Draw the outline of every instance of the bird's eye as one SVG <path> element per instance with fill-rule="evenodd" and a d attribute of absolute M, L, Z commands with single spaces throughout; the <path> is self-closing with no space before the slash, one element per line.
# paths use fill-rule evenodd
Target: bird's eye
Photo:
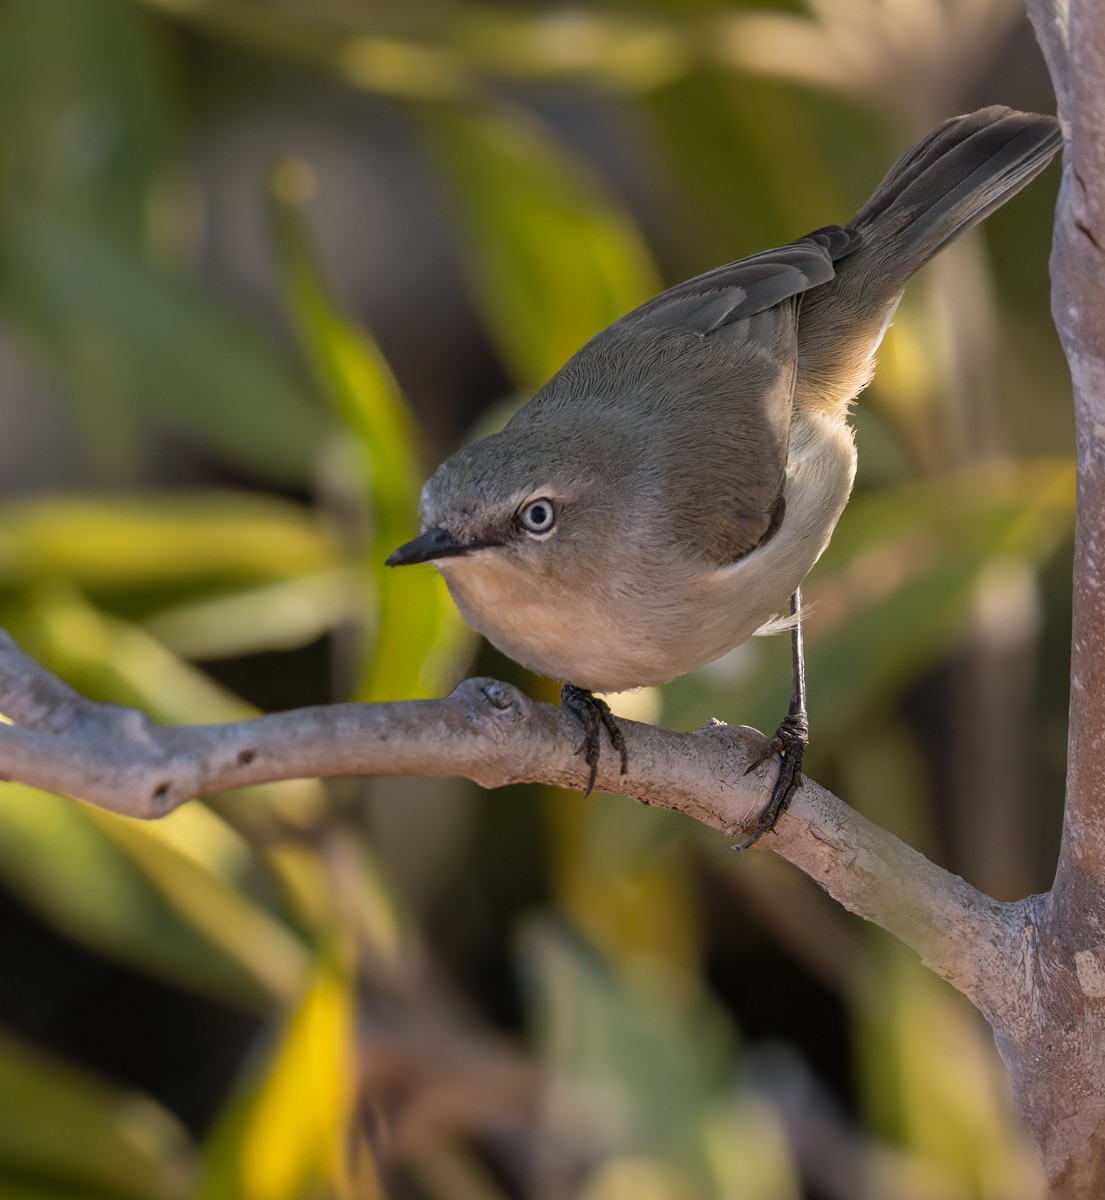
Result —
<path fill-rule="evenodd" d="M 546 498 L 539 498 L 528 503 L 520 511 L 518 515 L 519 522 L 526 531 L 533 534 L 546 534 L 550 532 L 555 524 L 556 514 L 553 502 Z"/>

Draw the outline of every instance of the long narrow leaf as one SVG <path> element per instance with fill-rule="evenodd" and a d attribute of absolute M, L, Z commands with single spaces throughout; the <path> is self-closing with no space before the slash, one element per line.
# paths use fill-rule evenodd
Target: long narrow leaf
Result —
<path fill-rule="evenodd" d="M 442 583 L 428 572 L 392 571 L 382 564 L 389 551 L 410 538 L 417 529 L 417 500 L 423 472 L 416 429 L 395 381 L 374 342 L 338 310 L 321 279 L 303 220 L 305 164 L 285 163 L 274 179 L 273 208 L 286 302 L 306 355 L 341 419 L 361 449 L 365 491 L 373 525 L 363 556 L 367 605 L 372 604 L 374 620 L 365 645 L 355 693 L 357 700 L 372 700 L 434 694 L 452 680 L 458 658 L 472 642 L 449 601 Z"/>

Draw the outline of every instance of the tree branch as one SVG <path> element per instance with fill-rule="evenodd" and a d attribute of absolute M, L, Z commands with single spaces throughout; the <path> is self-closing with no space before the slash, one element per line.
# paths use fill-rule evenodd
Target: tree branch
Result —
<path fill-rule="evenodd" d="M 1070 367 L 1074 396 L 1078 485 L 1073 592 L 1073 624 L 1067 790 L 1062 841 L 1054 885 L 1046 896 L 1027 902 L 1019 1012 L 995 1031 L 1019 1107 L 1040 1147 L 1053 1200 L 1072 1200 L 1105 1194 L 1105 1093 L 1100 1082 L 1105 1053 L 1105 941 L 1100 914 L 1105 910 L 1105 621 L 1105 291 L 1105 25 L 1098 0 L 1027 0 L 1028 11 L 1048 65 L 1067 139 L 1051 261 L 1053 317 Z"/>
<path fill-rule="evenodd" d="M 1036 28 L 1049 29 L 1055 42 L 1064 31 L 1067 39 L 1062 51 L 1048 56 L 1067 68 L 1056 79 L 1056 89 L 1066 96 L 1068 139 L 1052 254 L 1052 311 L 1071 371 L 1077 432 L 1078 494 L 1074 578 L 1072 677 L 1068 767 L 1068 793 L 1058 882 L 1069 882 L 1068 871 L 1087 871 L 1099 887 L 1105 887 L 1105 743 L 1099 734 L 1105 726 L 1105 400 L 1105 172 L 1105 26 L 1097 0 L 1076 0 L 1068 12 L 1065 0 L 1045 5 L 1036 0 L 1030 6 Z"/>
<path fill-rule="evenodd" d="M 0 631 L 0 709 L 24 724 L 0 727 L 0 771 L 9 779 L 65 794 L 123 815 L 149 819 L 163 816 L 193 796 L 288 778 L 389 774 L 465 776 L 488 788 L 527 781 L 583 789 L 588 771 L 576 750 L 580 729 L 561 709 L 531 701 L 515 688 L 489 679 L 467 679 L 447 699 L 308 708 L 231 724 L 161 728 L 137 711 L 93 703 L 69 689 L 18 649 L 11 637 Z M 882 830 L 807 779 L 767 845 L 809 874 L 847 908 L 895 933 L 997 1021 L 1013 989 L 1008 974 L 1009 948 L 1020 939 L 1020 907 L 996 903 Z M 630 773 L 619 775 L 616 755 L 602 756 L 598 787 L 691 816 L 730 835 L 753 826 L 774 782 L 775 760 L 746 775 L 767 741 L 747 727 L 714 724 L 689 735 L 622 720 L 629 751 Z"/>

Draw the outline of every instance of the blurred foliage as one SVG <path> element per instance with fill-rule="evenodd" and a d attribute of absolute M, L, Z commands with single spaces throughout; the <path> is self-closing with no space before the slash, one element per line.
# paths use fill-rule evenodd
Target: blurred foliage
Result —
<path fill-rule="evenodd" d="M 594 333 L 660 289 L 637 231 L 589 173 L 584 171 L 537 122 L 507 108 L 499 113 L 435 112 L 428 121 L 435 147 L 445 165 L 464 219 L 463 244 L 474 283 L 493 336 L 515 383 L 535 390 Z"/>
<path fill-rule="evenodd" d="M 467 652 L 471 639 L 439 579 L 427 587 L 410 573 L 390 571 L 383 562 L 390 550 L 407 539 L 421 481 L 417 436 L 397 385 L 377 347 L 334 308 L 317 273 L 299 210 L 314 186 L 309 166 L 290 160 L 277 169 L 272 185 L 278 243 L 289 309 L 321 387 L 329 392 L 337 413 L 360 454 L 352 469 L 365 486 L 359 503 L 373 524 L 360 552 L 365 586 L 358 589 L 359 597 L 374 602 L 364 649 L 366 659 L 356 672 L 353 699 L 371 701 L 394 696 L 436 695 L 457 670 L 457 660 Z M 387 636 L 392 629 L 402 629 L 402 637 Z"/>
<path fill-rule="evenodd" d="M 17 1200 L 87 1196 L 133 1200 L 174 1200 L 190 1195 L 191 1168 L 186 1137 L 177 1123 L 164 1110 L 144 1097 L 129 1095 L 5 1038 L 0 1044 L 0 1104 L 5 1118 L 0 1125 L 0 1166 L 4 1196 Z"/>
<path fill-rule="evenodd" d="M 209 1141 L 202 1196 L 215 1200 L 229 1195 L 248 1200 L 316 1194 L 329 1182 L 338 1197 L 365 1195 L 363 1190 L 354 1191 L 347 1160 L 346 1134 L 350 1127 L 354 1097 L 353 1017 L 349 982 L 331 965 L 322 965 L 309 981 L 274 1050 L 260 1066 L 255 1081 L 247 1081 L 227 1109 Z"/>
<path fill-rule="evenodd" d="M 1015 0 L 820 0 L 815 4 L 597 0 L 592 6 L 285 0 L 0 0 L 0 620 L 32 655 L 85 693 L 172 722 L 224 721 L 291 704 L 441 694 L 471 666 L 477 647 L 432 571 L 387 572 L 381 560 L 416 528 L 420 481 L 468 423 L 497 421 L 595 331 L 664 284 L 848 215 L 905 145 L 949 113 L 992 101 L 1048 107 L 1043 73 Z M 987 1033 L 965 1001 L 768 854 L 735 860 L 714 836 L 616 797 L 480 795 L 457 781 L 298 782 L 223 795 L 146 826 L 12 784 L 0 784 L 0 949 L 0 1197 L 20 1200 L 579 1197 L 583 1200 L 1032 1200 L 1039 1190 Z M 1062 363 L 1047 323 L 1048 184 L 1041 181 L 948 254 L 911 289 L 856 418 L 861 467 L 856 497 L 807 589 L 812 773 L 979 885 L 1005 895 L 1045 887 L 1061 802 L 1073 475 Z M 771 729 L 789 692 L 786 639 L 758 639 L 688 680 L 617 700 L 621 711 L 691 729 L 714 714 Z M 102 973 L 117 972 L 144 999 L 128 1009 Z M 166 1048 L 168 1066 L 134 1061 L 148 1044 Z M 515 670 L 483 648 L 481 670 Z M 234 1032 L 228 1052 L 204 1020 Z"/>

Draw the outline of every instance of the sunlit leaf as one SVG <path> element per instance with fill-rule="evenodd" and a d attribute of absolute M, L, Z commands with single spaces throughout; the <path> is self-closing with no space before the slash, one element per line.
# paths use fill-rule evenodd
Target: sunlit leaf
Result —
<path fill-rule="evenodd" d="M 302 946 L 281 924 L 251 900 L 240 886 L 234 886 L 178 850 L 169 840 L 149 832 L 145 825 L 93 809 L 87 813 L 104 835 L 125 852 L 128 859 L 153 884 L 179 918 L 247 972 L 273 997 L 287 997 L 295 992 L 306 965 Z"/>
<path fill-rule="evenodd" d="M 728 1104 L 719 1107 L 705 1123 L 701 1134 L 708 1171 L 716 1195 L 721 1198 L 741 1196 L 743 1200 L 798 1200 L 806 1194 L 793 1161 L 783 1114 L 750 1088 L 734 1095 Z"/>
<path fill-rule="evenodd" d="M 306 63 L 328 71 L 364 90 L 412 100 L 461 100 L 475 95 L 482 74 L 515 80 L 587 78 L 600 86 L 630 93 L 663 86 L 690 66 L 700 49 L 698 30 L 656 19 L 652 12 L 618 14 L 579 9 L 527 12 L 474 4 L 439 10 L 398 5 L 371 9 L 367 15 L 354 8 L 343 12 L 344 22 L 307 20 L 293 7 L 265 11 L 238 0 L 222 0 L 216 5 L 196 0 L 142 0 L 147 5 L 202 28 L 210 34 L 274 58 Z"/>
<path fill-rule="evenodd" d="M 339 569 L 256 586 L 222 590 L 217 595 L 163 606 L 143 621 L 143 628 L 182 657 L 207 660 L 302 647 L 331 633 L 337 627 L 361 617 L 359 581 L 351 570 Z"/>
<path fill-rule="evenodd" d="M 5 1037 L 0 1037 L 0 1191 L 7 1200 L 140 1200 L 183 1200 L 191 1192 L 192 1153 L 183 1131 L 165 1111 L 146 1098 L 115 1088 Z"/>
<path fill-rule="evenodd" d="M 518 7 L 467 5 L 454 16 L 454 36 L 472 63 L 487 72 L 513 79 L 569 80 L 581 77 L 620 91 L 637 92 L 665 85 L 689 68 L 694 54 L 693 31 L 677 22 L 658 19 L 654 6 L 636 11 L 602 11 L 596 6 L 534 10 Z"/>
<path fill-rule="evenodd" d="M 15 584 L 28 580 L 61 579 L 78 586 L 94 588 L 295 578 L 334 566 L 337 561 L 336 539 L 315 516 L 299 506 L 275 498 L 241 492 L 202 492 L 121 497 L 48 498 L 10 502 L 0 507 L 0 583 Z"/>
<path fill-rule="evenodd" d="M 325 1186 L 335 1195 L 352 1200 L 347 1164 L 347 1140 L 354 1096 L 353 1013 L 348 984 L 332 965 L 322 962 L 318 966 L 260 1072 L 245 1085 L 210 1138 L 207 1150 L 207 1172 L 200 1200 L 221 1200 L 232 1195 L 237 1200 L 299 1200 L 318 1195 Z"/>
<path fill-rule="evenodd" d="M 92 699 L 138 708 L 156 720 L 168 723 L 230 721 L 256 715 L 254 709 L 202 672 L 181 660 L 139 627 L 101 612 L 70 588 L 58 586 L 33 589 L 29 606 L 11 603 L 1 614 L 3 623 L 29 655 Z"/>

